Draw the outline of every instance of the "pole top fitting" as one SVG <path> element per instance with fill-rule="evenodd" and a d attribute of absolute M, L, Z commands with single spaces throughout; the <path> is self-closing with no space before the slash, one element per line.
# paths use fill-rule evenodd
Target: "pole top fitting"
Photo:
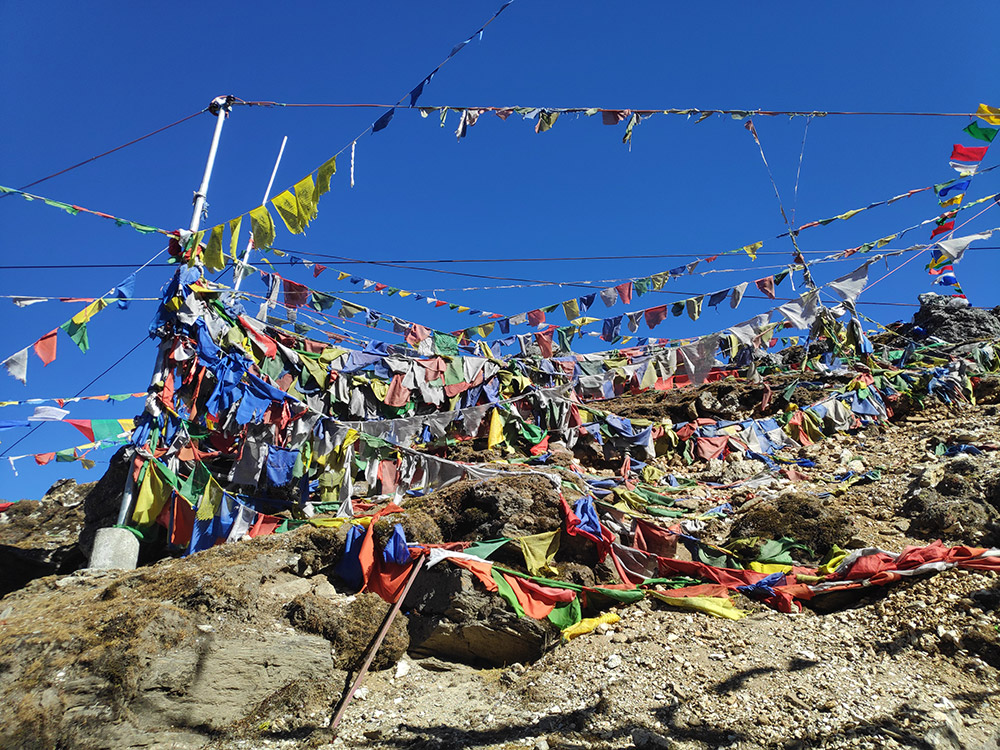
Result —
<path fill-rule="evenodd" d="M 214 98 L 207 109 L 214 115 L 218 116 L 219 112 L 223 111 L 227 117 L 231 109 L 233 102 L 236 101 L 236 97 L 232 95 L 225 95 Z"/>

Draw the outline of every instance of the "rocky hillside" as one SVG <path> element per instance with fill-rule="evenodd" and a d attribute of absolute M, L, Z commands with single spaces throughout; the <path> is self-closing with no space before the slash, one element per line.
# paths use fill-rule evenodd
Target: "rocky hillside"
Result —
<path fill-rule="evenodd" d="M 23 748 L 524 748 L 999 748 L 1000 733 L 1000 575 L 988 565 L 923 567 L 920 575 L 854 576 L 865 585 L 823 587 L 847 553 L 896 552 L 941 540 L 946 547 L 1000 548 L 1000 384 L 980 346 L 1000 319 L 988 311 L 962 310 L 968 325 L 956 328 L 943 302 L 928 301 L 915 321 L 882 338 L 883 353 L 917 339 L 923 348 L 901 369 L 876 361 L 863 369 L 891 378 L 964 361 L 975 396 L 968 401 L 917 377 L 893 399 L 891 417 L 803 438 L 770 456 L 728 448 L 709 460 L 679 445 L 622 472 L 621 461 L 579 444 L 573 451 L 554 442 L 544 463 L 504 463 L 516 457 L 458 446 L 450 457 L 521 472 L 464 482 L 403 502 L 401 511 L 373 523 L 376 548 L 387 546 L 398 522 L 410 542 L 435 545 L 558 534 L 562 544 L 545 561 L 543 579 L 587 592 L 583 626 L 563 631 L 549 619 L 522 616 L 470 569 L 444 562 L 420 570 L 364 682 L 336 730 L 328 725 L 391 605 L 350 584 L 351 525 L 315 518 L 283 533 L 218 546 L 185 558 L 176 550 L 146 548 L 136 571 L 95 571 L 84 568 L 95 528 L 111 523 L 122 480 L 121 465 L 92 486 L 59 481 L 41 501 L 19 501 L 0 514 L 0 552 L 4 572 L 0 616 L 0 747 Z M 786 415 L 855 383 L 859 370 L 798 373 L 783 368 L 754 382 L 729 378 L 694 388 L 640 392 L 590 405 L 620 417 L 703 424 Z M 626 585 L 616 561 L 633 568 L 636 520 L 677 538 L 657 553 L 689 571 L 695 562 L 731 571 L 783 569 L 802 588 L 786 612 L 757 586 L 689 598 L 671 597 L 672 587 L 706 586 L 706 580 L 657 570 L 638 588 Z M 589 494 L 597 496 L 602 526 L 616 536 L 617 555 L 602 556 L 590 541 L 567 533 L 567 509 Z M 506 543 L 487 556 L 497 569 L 528 577 L 527 557 L 518 543 Z M 656 487 L 660 501 L 639 491 Z"/>

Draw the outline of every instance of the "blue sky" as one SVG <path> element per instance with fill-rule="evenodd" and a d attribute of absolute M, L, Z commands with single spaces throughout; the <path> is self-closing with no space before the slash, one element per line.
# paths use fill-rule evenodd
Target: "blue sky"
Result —
<path fill-rule="evenodd" d="M 719 115 L 697 125 L 682 117 L 655 117 L 636 126 L 631 151 L 620 143 L 625 126 L 604 127 L 598 118 L 563 116 L 549 133 L 534 134 L 532 123 L 485 115 L 462 142 L 456 142 L 454 114 L 443 127 L 413 111 L 398 111 L 388 129 L 357 141 L 354 189 L 349 187 L 346 157 L 306 236 L 291 236 L 281 226 L 276 244 L 289 250 L 373 260 L 531 258 L 535 261 L 439 264 L 441 270 L 559 282 L 623 279 L 648 274 L 759 240 L 766 243 L 755 265 L 745 257 L 729 264 L 733 271 L 672 281 L 662 299 L 644 297 L 634 309 L 733 285 L 791 261 L 781 215 L 757 148 L 741 123 Z M 983 44 L 941 44 L 944 16 L 940 3 L 826 5 L 638 2 L 622 4 L 519 0 L 443 68 L 424 91 L 421 105 L 969 112 L 1000 99 Z M 175 3 L 7 3 L 0 6 L 2 91 L 6 116 L 0 148 L 0 184 L 17 187 L 193 113 L 222 93 L 252 100 L 323 103 L 395 102 L 500 7 L 498 0 L 465 2 L 355 4 Z M 960 132 L 968 121 L 956 118 L 828 117 L 810 122 L 797 195 L 792 198 L 806 120 L 759 117 L 756 126 L 786 206 L 802 224 L 954 177 L 947 163 L 952 143 L 974 144 Z M 117 284 L 131 270 L 100 265 L 141 266 L 164 242 L 103 220 L 0 197 L 2 265 L 46 265 L 0 272 L 0 295 L 98 296 Z M 37 186 L 33 192 L 168 229 L 187 226 L 214 121 L 204 114 L 155 137 Z M 275 187 L 286 188 L 345 146 L 380 114 L 378 109 L 237 109 L 225 127 L 209 195 L 208 227 L 258 206 L 282 136 L 290 137 Z M 29 361 L 27 387 L 3 374 L 0 400 L 73 396 L 143 338 L 155 304 L 137 302 L 127 311 L 106 309 L 90 325 L 91 350 L 84 356 L 62 335 L 55 363 Z M 331 261 L 327 263 L 398 287 L 437 291 L 440 298 L 510 315 L 577 295 L 577 286 L 471 289 L 514 282 Z M 872 240 L 936 215 L 934 195 L 926 193 L 801 235 L 802 250 L 833 252 Z M 21 309 L 0 298 L 1 360 L 70 318 L 82 304 L 44 303 Z M 882 322 L 910 317 L 917 294 L 932 288 L 918 259 L 862 296 L 862 312 Z M 97 480 L 105 463 L 88 472 L 75 463 L 36 467 L 31 459 L 0 467 L 0 498 L 38 497 L 61 476 Z M 83 395 L 144 391 L 152 366 L 153 346 L 148 342 L 92 385 Z M 86 442 L 70 425 L 45 424 L 14 448 L 24 429 L 0 433 L 3 456 L 59 450 Z M 398 298 L 356 294 L 361 304 L 448 331 L 471 324 L 471 319 Z M 973 305 L 997 305 L 995 251 L 970 252 L 957 271 Z M 710 311 L 697 322 L 670 318 L 654 334 L 679 338 L 717 330 L 770 307 L 765 300 L 747 299 L 738 311 Z M 142 402 L 71 404 L 74 419 L 133 417 Z M 327 271 L 316 283 L 301 266 L 278 271 L 334 294 L 359 291 Z M 155 297 L 170 269 L 150 267 L 137 277 L 136 296 Z M 980 3 L 962 14 L 979 29 L 997 26 L 1000 7 Z M 678 257 L 566 262 L 553 257 L 644 254 Z M 1000 190 L 995 172 L 974 180 L 969 200 Z M 815 269 L 820 284 L 854 268 L 846 261 Z M 970 232 L 1000 225 L 995 208 L 965 227 Z M 24 419 L 31 408 L 3 407 L 2 419 Z M 922 229 L 892 248 L 926 241 Z M 249 280 L 245 289 L 260 294 L 260 281 Z"/>

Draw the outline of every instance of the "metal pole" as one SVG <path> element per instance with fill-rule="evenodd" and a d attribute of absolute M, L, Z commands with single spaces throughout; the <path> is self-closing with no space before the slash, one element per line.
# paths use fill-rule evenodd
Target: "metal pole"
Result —
<path fill-rule="evenodd" d="M 217 97 L 211 101 L 208 110 L 217 117 L 208 157 L 201 183 L 194 197 L 194 209 L 189 229 L 192 233 L 198 231 L 205 206 L 209 184 L 213 169 L 224 122 L 230 111 L 234 97 L 227 95 Z M 133 497 L 135 490 L 132 466 L 135 454 L 135 448 L 126 451 L 126 460 L 128 464 L 128 473 L 125 487 L 123 491 L 117 521 L 118 526 L 124 525 L 127 521 L 133 502 Z M 159 356 L 156 367 L 156 373 L 161 368 Z"/>
<path fill-rule="evenodd" d="M 251 238 L 248 242 L 242 259 L 239 264 L 234 270 L 234 291 L 239 291 L 244 275 L 244 270 L 249 258 L 252 246 L 252 234 Z M 266 203 L 269 197 L 283 154 L 288 138 L 284 135 L 279 151 L 271 176 L 263 197 L 262 204 Z"/>
<path fill-rule="evenodd" d="M 230 112 L 233 96 L 219 96 L 211 102 L 209 109 L 217 118 L 212 141 L 201 184 L 194 196 L 194 209 L 189 229 L 193 233 L 198 231 L 206 201 L 208 189 L 224 122 Z"/>

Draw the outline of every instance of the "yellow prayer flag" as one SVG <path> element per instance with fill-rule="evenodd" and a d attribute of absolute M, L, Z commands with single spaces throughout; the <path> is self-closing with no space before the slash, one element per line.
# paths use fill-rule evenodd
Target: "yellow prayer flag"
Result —
<path fill-rule="evenodd" d="M 154 464 L 151 462 L 146 464 L 146 472 L 138 494 L 132 519 L 139 527 L 151 525 L 158 516 L 167 500 L 168 494 Z"/>
<path fill-rule="evenodd" d="M 562 637 L 566 640 L 570 640 L 593 631 L 601 624 L 611 625 L 620 621 L 620 616 L 614 612 L 606 612 L 596 617 L 588 618 L 583 619 L 578 623 L 562 630 Z"/>
<path fill-rule="evenodd" d="M 134 419 L 119 419 L 117 420 L 121 427 L 123 432 L 130 432 L 134 431 Z"/>
<path fill-rule="evenodd" d="M 251 224 L 253 236 L 254 244 L 257 249 L 263 249 L 268 248 L 272 245 L 275 235 L 273 220 L 266 207 L 262 205 L 250 211 Z"/>
<path fill-rule="evenodd" d="M 976 113 L 979 118 L 991 124 L 1000 125 L 1000 108 L 995 107 L 991 107 L 981 102 Z"/>
<path fill-rule="evenodd" d="M 833 218 L 841 220 L 846 220 L 861 212 L 861 211 L 865 209 L 854 209 L 856 210 L 851 210 L 839 215 Z"/>
<path fill-rule="evenodd" d="M 718 617 L 735 620 L 743 618 L 749 613 L 734 606 L 729 598 L 720 598 L 707 596 L 671 597 L 668 592 L 648 591 L 652 595 L 668 604 L 684 609 L 700 611 Z"/>
<path fill-rule="evenodd" d="M 210 474 L 208 483 L 205 487 L 203 495 L 197 507 L 196 519 L 201 521 L 210 520 L 216 516 L 223 500 L 223 489 L 214 478 Z"/>
<path fill-rule="evenodd" d="M 554 531 L 523 537 L 518 540 L 528 569 L 531 574 L 536 576 L 546 571 L 558 574 L 558 572 L 551 564 L 559 549 L 562 531 L 558 529 Z"/>
<path fill-rule="evenodd" d="M 494 408 L 491 414 L 488 436 L 487 447 L 490 449 L 503 442 L 504 438 L 503 432 L 504 424 L 503 418 L 500 413 L 500 409 Z"/>
<path fill-rule="evenodd" d="M 294 195 L 290 190 L 286 190 L 275 196 L 270 202 L 275 208 L 288 229 L 291 233 L 296 234 L 302 233 L 303 229 L 298 204 Z"/>
<path fill-rule="evenodd" d="M 754 561 L 749 563 L 749 569 L 758 572 L 767 574 L 780 573 L 791 573 L 793 566 L 773 563 L 763 563 Z"/>
<path fill-rule="evenodd" d="M 191 235 L 184 247 L 188 253 L 187 266 L 192 267 L 200 261 L 204 249 L 201 242 L 206 230 L 202 230 Z"/>
<path fill-rule="evenodd" d="M 235 218 L 229 222 L 230 236 L 230 254 L 234 262 L 238 261 L 236 255 L 242 221 L 242 216 Z"/>
<path fill-rule="evenodd" d="M 939 201 L 939 205 L 943 207 L 956 206 L 960 205 L 966 194 L 962 193 L 944 201 Z"/>
<path fill-rule="evenodd" d="M 347 278 L 351 275 L 349 272 L 345 272 L 341 271 L 342 272 L 338 272 L 337 280 L 339 281 L 343 280 Z"/>
<path fill-rule="evenodd" d="M 457 308 L 457 312 L 459 313 L 463 313 L 468 311 L 472 308 L 465 306 L 458 306 Z"/>
<path fill-rule="evenodd" d="M 100 298 L 91 303 L 77 314 L 73 316 L 72 321 L 75 325 L 80 325 L 87 322 L 95 315 L 102 310 L 109 304 L 106 299 Z"/>
<path fill-rule="evenodd" d="M 563 302 L 562 305 L 565 316 L 567 320 L 571 321 L 580 316 L 578 300 L 576 299 L 572 299 Z"/>
<path fill-rule="evenodd" d="M 226 266 L 226 262 L 222 247 L 223 237 L 224 225 L 219 225 L 212 228 L 209 235 L 209 239 L 203 257 L 205 266 L 214 271 L 220 271 L 224 270 Z"/>
<path fill-rule="evenodd" d="M 302 232 L 316 216 L 317 212 L 315 194 L 315 184 L 311 174 L 309 174 L 293 186 L 298 209 L 299 220 Z"/>
<path fill-rule="evenodd" d="M 757 255 L 757 251 L 763 247 L 763 243 L 764 242 L 760 241 L 750 245 L 745 246 L 741 249 L 746 252 L 749 257 L 755 262 Z"/>
<path fill-rule="evenodd" d="M 315 184 L 314 201 L 317 205 L 320 197 L 330 190 L 331 177 L 336 173 L 336 156 L 334 156 L 318 168 Z"/>

